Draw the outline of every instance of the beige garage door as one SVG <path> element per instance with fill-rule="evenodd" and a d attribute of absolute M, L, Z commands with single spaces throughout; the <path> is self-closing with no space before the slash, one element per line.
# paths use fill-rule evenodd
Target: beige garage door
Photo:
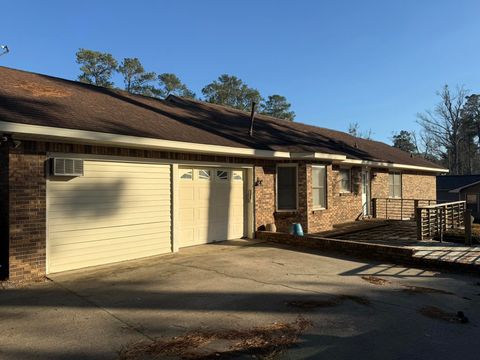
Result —
<path fill-rule="evenodd" d="M 205 168 L 179 168 L 179 211 L 180 247 L 195 245 L 224 240 L 242 238 L 245 234 L 245 227 L 244 214 L 245 210 L 244 187 L 244 170 Z"/>
<path fill-rule="evenodd" d="M 138 258 L 171 252 L 171 176 L 170 166 L 165 165 L 99 161 L 84 161 L 84 176 L 72 178 L 50 177 L 47 186 L 48 227 L 47 256 L 48 269 L 50 273 Z"/>

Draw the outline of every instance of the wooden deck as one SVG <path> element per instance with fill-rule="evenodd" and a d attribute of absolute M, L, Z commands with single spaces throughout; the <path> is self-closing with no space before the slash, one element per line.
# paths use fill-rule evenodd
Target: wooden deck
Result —
<path fill-rule="evenodd" d="M 417 240 L 415 221 L 386 220 L 374 220 L 363 220 L 342 224 L 337 224 L 333 230 L 312 234 L 310 236 L 317 237 L 344 240 L 376 245 L 386 245 L 396 247 L 408 248 L 414 250 L 413 257 L 445 263 L 454 263 L 475 265 L 480 267 L 480 246 L 466 246 L 462 244 L 445 242 L 441 243 L 435 240 Z"/>

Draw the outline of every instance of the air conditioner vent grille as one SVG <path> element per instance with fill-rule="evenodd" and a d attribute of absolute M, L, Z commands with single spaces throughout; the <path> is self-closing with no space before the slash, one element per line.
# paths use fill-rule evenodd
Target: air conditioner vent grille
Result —
<path fill-rule="evenodd" d="M 72 177 L 77 176 L 84 176 L 84 167 L 83 160 L 79 159 L 57 158 L 52 159 L 52 175 L 57 176 L 68 176 Z"/>

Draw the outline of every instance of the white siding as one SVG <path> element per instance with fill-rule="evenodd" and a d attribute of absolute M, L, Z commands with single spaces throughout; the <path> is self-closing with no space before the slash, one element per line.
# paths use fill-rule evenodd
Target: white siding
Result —
<path fill-rule="evenodd" d="M 170 166 L 166 165 L 97 161 L 85 161 L 85 176 L 65 179 L 57 177 L 49 179 L 47 199 L 48 215 L 48 238 L 47 245 L 48 269 L 50 273 L 138 258 L 171 252 L 171 177 Z"/>

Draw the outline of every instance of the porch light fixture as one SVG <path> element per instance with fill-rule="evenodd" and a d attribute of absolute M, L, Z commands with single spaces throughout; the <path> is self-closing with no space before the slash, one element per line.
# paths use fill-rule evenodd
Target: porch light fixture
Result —
<path fill-rule="evenodd" d="M 254 185 L 256 186 L 254 187 L 262 186 L 263 184 L 263 180 L 261 180 L 258 176 L 257 178 Z"/>
<path fill-rule="evenodd" d="M 13 139 L 12 135 L 8 134 L 2 134 L 4 135 L 0 135 L 0 144 L 6 144 L 11 148 L 16 149 L 21 145 L 21 141 Z"/>

